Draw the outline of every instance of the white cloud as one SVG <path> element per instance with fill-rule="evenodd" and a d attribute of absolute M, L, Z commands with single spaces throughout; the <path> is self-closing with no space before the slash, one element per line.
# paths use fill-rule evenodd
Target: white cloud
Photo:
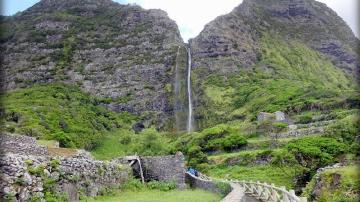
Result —
<path fill-rule="evenodd" d="M 159 8 L 166 11 L 170 18 L 176 21 L 178 25 L 183 38 L 186 42 L 190 38 L 195 37 L 203 29 L 204 25 L 208 23 L 218 16 L 231 12 L 233 8 L 239 5 L 243 0 L 224 0 L 220 2 L 212 0 L 127 0 L 128 3 L 136 3 L 147 9 L 154 8 Z"/>
<path fill-rule="evenodd" d="M 243 1 L 241 0 L 224 0 L 220 1 L 210 0 L 124 0 L 129 3 L 136 3 L 146 9 L 157 8 L 164 10 L 168 13 L 169 17 L 177 22 L 182 36 L 185 41 L 198 35 L 205 25 L 220 15 L 222 15 L 230 12 Z M 334 10 L 342 17 L 359 37 L 358 29 L 359 30 L 357 19 L 357 0 L 318 0 L 325 3 Z"/>
<path fill-rule="evenodd" d="M 359 4 L 358 0 L 317 0 L 317 1 L 325 3 L 329 7 L 336 11 L 339 16 L 342 17 L 345 22 L 350 26 L 357 37 L 359 37 L 360 36 L 359 23 L 359 13 L 358 15 Z"/>

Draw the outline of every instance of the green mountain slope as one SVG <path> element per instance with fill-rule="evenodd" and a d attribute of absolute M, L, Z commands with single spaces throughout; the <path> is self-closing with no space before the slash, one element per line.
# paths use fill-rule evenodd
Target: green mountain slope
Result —
<path fill-rule="evenodd" d="M 266 36 L 261 39 L 261 57 L 255 65 L 248 69 L 239 68 L 239 72 L 231 74 L 213 73 L 208 76 L 205 80 L 195 77 L 194 82 L 199 89 L 203 89 L 204 93 L 199 95 L 204 97 L 198 99 L 200 103 L 196 106 L 195 110 L 198 117 L 199 128 L 209 126 L 216 123 L 248 118 L 253 119 L 259 111 L 274 112 L 280 110 L 291 113 L 314 109 L 323 109 L 340 108 L 352 103 L 356 103 L 356 96 L 357 89 L 355 81 L 350 76 L 334 66 L 332 63 L 319 53 L 298 42 L 292 42 L 288 43 Z M 201 67 L 194 70 L 195 75 L 201 75 L 202 69 Z"/>
<path fill-rule="evenodd" d="M 284 1 L 245 0 L 242 4 L 226 15 L 220 16 L 205 26 L 204 30 L 195 38 L 190 41 L 191 48 L 193 53 L 193 79 L 196 121 L 199 130 L 216 124 L 238 119 L 253 118 L 258 112 L 263 111 L 273 112 L 279 110 L 290 113 L 314 109 L 320 109 L 324 110 L 358 105 L 355 100 L 358 90 L 356 81 L 358 70 L 360 66 L 358 46 L 359 42 L 344 21 L 325 5 L 312 0 Z"/>
<path fill-rule="evenodd" d="M 101 100 L 91 96 L 87 93 L 82 92 L 79 87 L 70 85 L 60 84 L 50 84 L 46 85 L 37 85 L 30 88 L 9 92 L 4 96 L 3 103 L 5 106 L 5 131 L 31 136 L 42 139 L 54 139 L 59 141 L 61 147 L 74 147 L 91 149 L 98 144 L 108 131 L 120 128 L 128 128 L 135 118 L 127 113 L 116 113 L 108 110 L 103 106 L 99 104 Z"/>

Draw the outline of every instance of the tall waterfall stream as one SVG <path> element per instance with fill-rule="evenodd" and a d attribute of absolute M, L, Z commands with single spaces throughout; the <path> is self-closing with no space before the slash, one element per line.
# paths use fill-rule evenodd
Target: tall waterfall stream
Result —
<path fill-rule="evenodd" d="M 174 127 L 177 132 L 183 132 L 185 131 L 189 133 L 194 130 L 193 107 L 192 93 L 191 78 L 191 69 L 192 63 L 191 52 L 190 47 L 179 46 L 177 51 L 176 58 L 175 74 L 174 83 L 174 105 L 175 123 Z"/>
<path fill-rule="evenodd" d="M 190 45 L 187 49 L 188 57 L 188 66 L 187 83 L 188 101 L 188 114 L 187 131 L 188 133 L 192 132 L 193 128 L 193 114 L 192 101 L 192 97 L 191 80 L 191 67 L 192 63 L 191 58 L 191 52 Z"/>

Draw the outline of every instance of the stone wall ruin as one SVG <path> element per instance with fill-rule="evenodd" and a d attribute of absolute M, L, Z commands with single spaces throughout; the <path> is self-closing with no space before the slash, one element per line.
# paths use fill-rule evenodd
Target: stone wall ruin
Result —
<path fill-rule="evenodd" d="M 79 200 L 81 196 L 88 196 L 93 197 L 99 194 L 108 188 L 119 186 L 127 181 L 131 176 L 131 168 L 127 165 L 121 164 L 114 162 L 107 162 L 94 160 L 88 153 L 82 152 L 74 156 L 68 157 L 56 157 L 48 155 L 47 148 L 37 145 L 36 140 L 32 138 L 18 135 L 4 135 L 0 135 L 1 140 L 0 171 L 0 201 L 14 201 L 18 202 L 34 200 L 41 201 L 49 196 L 49 192 L 53 197 L 64 197 L 71 201 Z"/>

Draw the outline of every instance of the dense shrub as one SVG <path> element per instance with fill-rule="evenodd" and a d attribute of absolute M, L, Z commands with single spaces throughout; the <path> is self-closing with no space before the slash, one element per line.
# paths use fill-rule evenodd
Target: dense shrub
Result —
<path fill-rule="evenodd" d="M 312 122 L 312 116 L 310 114 L 306 114 L 298 117 L 299 118 L 298 123 L 303 124 L 307 124 Z"/>
<path fill-rule="evenodd" d="M 163 191 L 168 191 L 172 190 L 176 188 L 176 183 L 172 181 L 170 182 L 151 181 L 147 183 L 147 187 L 151 189 L 155 189 Z"/>
<path fill-rule="evenodd" d="M 207 160 L 207 155 L 203 153 L 200 147 L 198 146 L 192 146 L 192 147 L 188 149 L 187 153 L 188 159 L 188 165 L 193 167 L 197 167 L 198 164 L 207 163 L 208 159 Z"/>
<path fill-rule="evenodd" d="M 325 131 L 326 136 L 335 138 L 348 144 L 350 144 L 354 142 L 359 130 L 360 130 L 360 120 L 357 114 L 353 115 L 351 115 L 341 120 L 337 121 L 333 124 L 328 126 Z"/>
<path fill-rule="evenodd" d="M 316 169 L 317 168 L 327 165 L 336 161 L 336 157 L 346 152 L 348 148 L 346 145 L 332 138 L 320 137 L 308 137 L 292 141 L 287 145 L 287 149 L 294 154 L 300 164 L 306 167 L 312 168 Z"/>
<path fill-rule="evenodd" d="M 59 132 L 54 134 L 53 135 L 55 140 L 59 141 L 59 145 L 60 147 L 71 148 L 75 148 L 75 145 L 73 141 L 71 140 L 73 139 L 68 136 L 70 135 L 63 132 Z"/>
<path fill-rule="evenodd" d="M 226 137 L 222 140 L 222 148 L 226 151 L 230 151 L 241 148 L 243 146 L 247 144 L 245 137 L 237 134 L 232 134 Z"/>

